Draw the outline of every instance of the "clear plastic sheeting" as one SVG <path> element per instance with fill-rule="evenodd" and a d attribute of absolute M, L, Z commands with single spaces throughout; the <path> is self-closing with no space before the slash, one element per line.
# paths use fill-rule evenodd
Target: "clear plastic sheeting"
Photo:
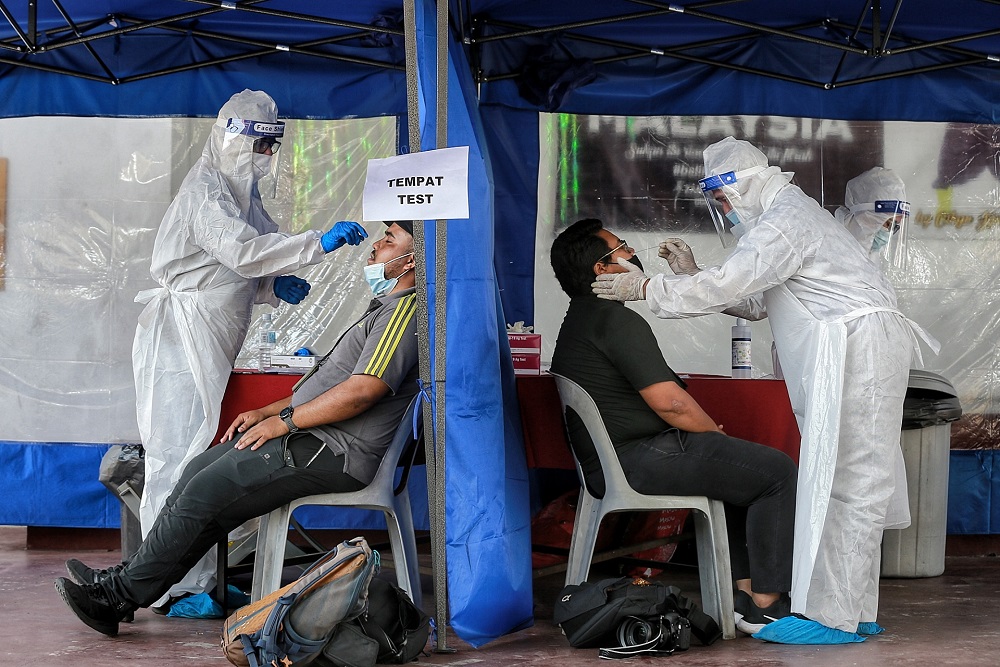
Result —
<path fill-rule="evenodd" d="M 843 203 L 847 181 L 876 165 L 891 168 L 904 180 L 911 207 L 906 269 L 885 269 L 897 292 L 900 310 L 943 344 L 938 357 L 923 347 L 924 366 L 951 380 L 966 415 L 954 427 L 952 448 L 1000 449 L 1000 348 L 995 343 L 1000 314 L 1000 126 L 935 123 L 852 121 L 764 116 L 689 116 L 633 117 L 542 114 L 540 125 L 539 201 L 536 234 L 535 331 L 543 334 L 543 366 L 550 357 L 567 303 L 552 274 L 548 255 L 554 235 L 579 218 L 596 217 L 637 250 L 648 274 L 672 271 L 656 253 L 659 240 L 679 236 L 691 246 L 700 267 L 720 265 L 729 252 L 720 244 L 696 181 L 703 176 L 702 150 L 727 135 L 751 141 L 766 153 L 770 163 L 795 173 L 794 182 L 831 212 Z M 657 321 L 645 306 L 630 305 L 651 321 L 667 361 L 680 372 L 730 374 L 730 329 L 736 320 L 724 314 L 671 322 Z M 751 323 L 753 377 L 771 376 L 771 331 L 766 321 Z"/>
<path fill-rule="evenodd" d="M 138 441 L 131 357 L 132 340 L 141 305 L 133 302 L 137 292 L 156 286 L 149 274 L 150 256 L 158 225 L 181 181 L 202 150 L 213 119 L 32 117 L 0 120 L 0 155 L 8 159 L 5 284 L 0 298 L 0 402 L 7 416 L 0 424 L 0 441 L 121 443 Z M 263 204 L 284 232 L 325 229 L 338 220 L 359 219 L 367 159 L 396 155 L 396 121 L 394 117 L 335 121 L 287 120 L 274 198 Z M 309 295 L 300 305 L 257 306 L 250 332 L 255 332 L 261 312 L 273 310 L 277 335 L 276 354 L 291 354 L 302 346 L 324 354 L 342 329 L 364 310 L 371 295 L 361 273 L 371 243 L 341 248 L 322 263 L 296 273 L 313 284 Z M 255 355 L 250 335 L 236 366 L 254 366 Z M 369 223 L 369 234 L 378 239 L 383 226 Z"/>

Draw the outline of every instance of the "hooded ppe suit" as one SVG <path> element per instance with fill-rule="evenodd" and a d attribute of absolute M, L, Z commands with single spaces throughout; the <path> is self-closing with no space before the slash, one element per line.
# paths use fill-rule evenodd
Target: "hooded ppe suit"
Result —
<path fill-rule="evenodd" d="M 895 201 L 906 205 L 905 183 L 892 170 L 881 167 L 874 167 L 852 179 L 847 184 L 845 192 L 845 204 L 835 211 L 835 216 L 851 233 L 875 263 L 879 263 L 878 251 L 873 248 L 873 241 L 877 233 L 883 230 L 887 217 L 887 213 L 875 211 L 875 202 L 886 201 Z"/>
<path fill-rule="evenodd" d="M 138 424 L 145 455 L 145 482 L 140 508 L 140 521 L 144 537 L 189 460 L 208 448 L 218 428 L 221 403 L 236 356 L 246 335 L 253 303 L 279 304 L 273 292 L 273 277 L 321 261 L 325 255 L 319 230 L 291 236 L 277 232 L 278 226 L 264 210 L 256 182 L 267 173 L 266 156 L 252 152 L 253 137 L 226 135 L 225 128 L 230 118 L 270 122 L 278 120 L 275 102 L 263 92 L 245 90 L 231 97 L 221 110 L 200 158 L 192 167 L 162 219 L 154 245 L 150 272 L 160 287 L 139 293 L 135 301 L 146 304 L 139 320 L 132 348 Z M 168 593 L 200 592 L 211 586 L 214 577 L 214 552 Z"/>
<path fill-rule="evenodd" d="M 732 229 L 739 242 L 721 267 L 703 269 L 694 275 L 653 276 L 648 283 L 645 296 L 650 309 L 661 318 L 678 318 L 724 312 L 754 319 L 768 316 L 802 437 L 797 503 L 791 610 L 833 628 L 854 633 L 860 621 L 876 621 L 881 537 L 886 526 L 905 527 L 909 522 L 899 437 L 912 351 L 917 344 L 907 320 L 898 312 L 893 288 L 843 225 L 790 182 L 791 175 L 768 166 L 765 155 L 750 144 L 730 137 L 705 149 L 706 176 L 764 167 L 737 181 L 739 223 Z"/>

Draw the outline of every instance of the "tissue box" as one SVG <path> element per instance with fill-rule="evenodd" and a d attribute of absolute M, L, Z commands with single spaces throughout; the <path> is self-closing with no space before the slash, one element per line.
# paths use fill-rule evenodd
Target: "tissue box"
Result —
<path fill-rule="evenodd" d="M 271 368 L 310 369 L 315 366 L 317 360 L 316 356 L 280 355 L 271 355 Z"/>
<path fill-rule="evenodd" d="M 539 355 L 541 352 L 541 334 L 529 333 L 508 333 L 509 346 L 512 354 L 534 354 Z"/>
<path fill-rule="evenodd" d="M 541 354 L 533 353 L 522 354 L 512 353 L 512 360 L 515 375 L 540 375 L 541 371 Z"/>

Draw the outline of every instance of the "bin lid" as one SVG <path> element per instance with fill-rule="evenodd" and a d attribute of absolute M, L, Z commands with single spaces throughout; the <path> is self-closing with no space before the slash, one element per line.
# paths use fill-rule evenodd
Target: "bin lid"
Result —
<path fill-rule="evenodd" d="M 908 388 L 907 395 L 914 393 L 924 394 L 926 392 L 910 392 L 911 389 L 935 391 L 948 396 L 958 396 L 951 382 L 943 376 L 932 372 L 920 369 L 910 369 L 909 373 Z"/>

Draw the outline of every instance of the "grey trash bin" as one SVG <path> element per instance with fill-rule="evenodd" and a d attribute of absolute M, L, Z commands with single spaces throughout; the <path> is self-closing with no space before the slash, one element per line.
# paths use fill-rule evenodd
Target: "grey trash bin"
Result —
<path fill-rule="evenodd" d="M 944 573 L 950 445 L 950 423 L 962 417 L 962 409 L 953 385 L 942 376 L 924 370 L 911 370 L 904 404 L 900 442 L 905 462 L 911 525 L 903 530 L 886 530 L 883 537 L 881 575 L 887 577 L 932 577 Z"/>
<path fill-rule="evenodd" d="M 142 541 L 139 518 L 139 503 L 144 481 L 144 451 L 141 444 L 113 445 L 103 456 L 99 472 L 99 481 L 121 501 L 120 511 L 121 549 L 123 561 L 135 553 Z"/>

